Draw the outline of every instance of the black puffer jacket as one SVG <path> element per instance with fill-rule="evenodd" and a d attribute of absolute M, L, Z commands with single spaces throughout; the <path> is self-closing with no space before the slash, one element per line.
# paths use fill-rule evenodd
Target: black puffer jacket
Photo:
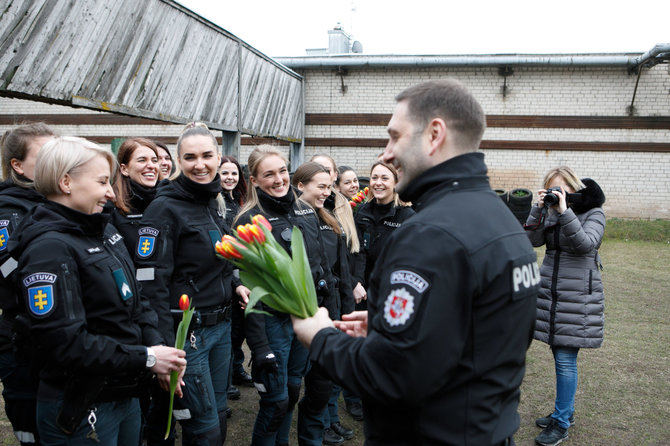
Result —
<path fill-rule="evenodd" d="M 43 205 L 35 207 L 27 214 L 10 243 L 11 254 L 19 259 L 16 275 L 17 285 L 29 319 L 33 351 L 44 362 L 39 376 L 53 387 L 62 389 L 69 376 L 114 376 L 120 374 L 144 374 L 146 361 L 146 346 L 162 344 L 164 340 L 158 331 L 156 314 L 141 297 L 134 266 L 118 232 L 108 223 L 109 217 L 101 214 L 88 215 L 47 200 Z"/>
<path fill-rule="evenodd" d="M 10 256 L 8 246 L 9 240 L 25 215 L 37 204 L 43 201 L 43 197 L 33 189 L 21 187 L 10 180 L 0 183 L 0 307 L 2 311 L 2 317 L 0 321 L 0 351 L 11 349 L 12 325 L 12 319 L 16 316 L 18 303 L 17 294 L 12 275 L 16 266 L 16 260 Z"/>
<path fill-rule="evenodd" d="M 232 264 L 216 256 L 215 243 L 225 234 L 230 232 L 219 209 L 216 198 L 221 189 L 218 174 L 213 182 L 203 185 L 193 182 L 182 174 L 169 184 L 160 187 L 155 198 L 145 211 L 138 234 L 138 244 L 134 250 L 135 260 L 144 295 L 149 298 L 159 317 L 161 330 L 170 345 L 174 345 L 174 334 L 173 317 L 170 310 L 179 308 L 178 303 L 181 294 L 188 294 L 195 308 L 201 312 L 208 312 L 230 305 L 234 288 L 240 282 L 234 281 Z"/>
<path fill-rule="evenodd" d="M 297 199 L 295 194 L 291 189 L 285 197 L 275 198 L 256 188 L 259 200 L 259 205 L 240 215 L 235 225 L 250 223 L 253 216 L 257 214 L 262 214 L 272 226 L 272 234 L 282 247 L 291 255 L 290 240 L 293 226 L 299 227 L 303 235 L 307 255 L 312 275 L 316 285 L 317 291 L 318 304 L 327 308 L 331 314 L 336 310 L 336 301 L 329 293 L 329 289 L 333 280 L 329 270 L 320 229 L 319 221 L 313 208 Z M 265 331 L 264 314 L 248 314 L 246 321 L 245 332 L 249 346 L 253 351 L 259 351 L 267 348 L 268 343 Z M 289 317 L 285 314 L 278 313 L 259 302 L 261 309 L 273 314 L 273 317 Z M 318 285 L 323 280 L 323 286 Z"/>
<path fill-rule="evenodd" d="M 131 180 L 129 183 L 131 187 L 130 210 L 127 214 L 122 213 L 111 201 L 107 203 L 103 212 L 108 213 L 111 217 L 111 222 L 116 229 L 120 232 L 124 239 L 124 243 L 130 253 L 134 252 L 137 245 L 138 237 L 138 231 L 143 213 L 151 202 L 155 197 L 157 191 L 156 187 L 150 188 L 146 188 Z"/>
<path fill-rule="evenodd" d="M 605 200 L 605 196 L 598 184 L 590 179 L 583 179 L 586 188 L 580 191 L 582 202 L 571 205 L 561 216 L 550 210 L 543 223 L 535 230 L 527 232 L 532 244 L 537 247 L 546 244 L 546 253 L 540 270 L 541 280 L 541 290 L 537 300 L 537 317 L 534 338 L 553 346 L 581 348 L 597 348 L 602 344 L 604 321 L 604 291 L 599 267 L 600 261 L 598 252 L 605 229 L 605 214 L 601 207 Z M 527 221 L 527 226 L 536 226 L 542 216 L 542 209 L 534 205 Z"/>
<path fill-rule="evenodd" d="M 356 265 L 354 271 L 354 284 L 359 281 L 365 288 L 369 286 L 369 278 L 381 251 L 389 237 L 403 222 L 416 213 L 412 208 L 405 206 L 395 206 L 393 202 L 385 205 L 377 204 L 376 199 L 362 205 L 355 215 L 355 221 L 361 246 L 359 254 L 356 258 Z"/>

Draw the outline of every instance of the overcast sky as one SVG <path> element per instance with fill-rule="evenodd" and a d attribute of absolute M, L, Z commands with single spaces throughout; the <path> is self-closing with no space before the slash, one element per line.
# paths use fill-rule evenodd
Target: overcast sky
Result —
<path fill-rule="evenodd" d="M 177 0 L 186 7 L 220 26 L 269 56 L 304 56 L 306 48 L 325 48 L 328 44 L 328 31 L 339 23 L 354 39 L 362 42 L 364 54 L 407 54 L 424 55 L 447 54 L 498 54 L 519 53 L 524 54 L 645 52 L 658 43 L 670 43 L 670 0 L 566 0 L 556 1 L 534 0 L 303 0 Z"/>

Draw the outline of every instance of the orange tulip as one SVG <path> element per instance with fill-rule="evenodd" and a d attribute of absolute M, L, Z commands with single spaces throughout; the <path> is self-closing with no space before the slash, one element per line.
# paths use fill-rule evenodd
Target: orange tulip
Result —
<path fill-rule="evenodd" d="M 249 231 L 253 236 L 254 239 L 258 242 L 262 244 L 266 241 L 266 238 L 264 233 L 260 227 L 256 224 L 252 225 L 248 225 L 249 227 Z"/>
<path fill-rule="evenodd" d="M 242 254 L 237 250 L 239 249 L 244 250 L 244 247 L 232 237 L 228 235 L 224 235 L 221 241 L 216 243 L 216 252 L 225 258 L 230 259 L 241 259 L 243 258 Z"/>
<path fill-rule="evenodd" d="M 257 225 L 262 225 L 270 231 L 272 230 L 272 226 L 264 216 L 260 214 L 256 215 L 252 217 L 252 222 Z"/>
<path fill-rule="evenodd" d="M 237 228 L 237 233 L 239 237 L 243 240 L 248 243 L 250 243 L 253 241 L 253 237 L 249 229 L 251 227 L 250 223 L 245 225 L 239 225 Z"/>
<path fill-rule="evenodd" d="M 189 298 L 187 294 L 182 294 L 179 300 L 179 308 L 183 311 L 187 311 L 190 306 L 190 302 Z"/>

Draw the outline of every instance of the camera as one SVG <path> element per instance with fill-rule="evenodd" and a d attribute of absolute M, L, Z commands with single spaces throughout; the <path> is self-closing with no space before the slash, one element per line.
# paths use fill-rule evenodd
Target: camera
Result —
<path fill-rule="evenodd" d="M 554 187 L 547 189 L 546 194 L 544 197 L 544 202 L 545 206 L 550 207 L 555 205 L 559 203 L 559 195 L 556 194 L 561 192 L 560 187 Z M 566 193 L 566 204 L 577 203 L 581 201 L 581 193 Z"/>

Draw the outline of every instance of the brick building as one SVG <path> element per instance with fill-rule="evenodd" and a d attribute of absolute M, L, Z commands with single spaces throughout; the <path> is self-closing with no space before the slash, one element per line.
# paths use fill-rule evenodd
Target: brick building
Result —
<path fill-rule="evenodd" d="M 305 119 L 304 146 L 306 160 L 314 153 L 329 153 L 340 164 L 350 165 L 361 175 L 367 175 L 369 167 L 383 149 L 386 138 L 385 127 L 394 106 L 394 96 L 405 87 L 427 79 L 453 77 L 465 83 L 482 104 L 487 115 L 488 127 L 481 147 L 486 156 L 492 187 L 501 189 L 528 188 L 534 192 L 540 188 L 543 175 L 550 168 L 563 164 L 571 165 L 580 176 L 594 178 L 607 194 L 606 211 L 609 217 L 670 219 L 670 70 L 666 63 L 641 68 L 639 78 L 629 62 L 640 54 L 511 56 L 373 56 L 352 54 L 340 56 L 310 56 L 278 60 L 303 76 Z M 19 121 L 40 119 L 52 123 L 64 134 L 76 134 L 108 145 L 116 137 L 144 136 L 160 138 L 173 145 L 182 127 L 149 120 L 12 98 L 0 98 L 0 132 Z M 267 139 L 242 137 L 239 154 L 243 164 L 254 145 Z M 288 143 L 277 142 L 288 151 Z"/>

